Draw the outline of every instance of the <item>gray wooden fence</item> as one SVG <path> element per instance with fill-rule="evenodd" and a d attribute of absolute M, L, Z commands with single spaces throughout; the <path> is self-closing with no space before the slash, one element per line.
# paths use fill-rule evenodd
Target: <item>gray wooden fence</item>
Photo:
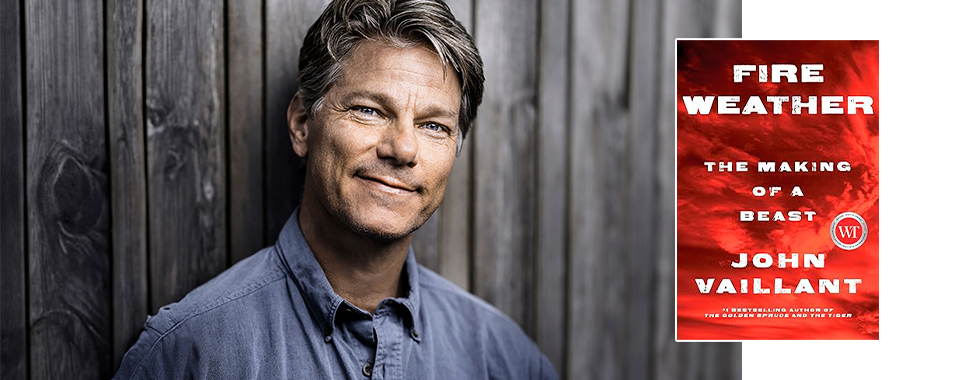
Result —
<path fill-rule="evenodd" d="M 328 1 L 284 0 L 193 1 L 183 0 L 82 1 L 0 0 L 0 116 L 2 289 L 0 379 L 107 378 L 136 338 L 145 317 L 272 241 L 299 200 L 303 181 L 284 126 L 286 106 L 294 92 L 298 48 L 307 27 L 317 18 Z M 563 377 L 571 379 L 723 379 L 740 377 L 740 344 L 673 342 L 674 148 L 674 37 L 739 36 L 740 1 L 680 0 L 450 0 L 450 7 L 475 37 L 485 63 L 487 91 L 476 123 L 455 166 L 442 207 L 414 237 L 419 261 L 507 312 L 536 340 Z"/>

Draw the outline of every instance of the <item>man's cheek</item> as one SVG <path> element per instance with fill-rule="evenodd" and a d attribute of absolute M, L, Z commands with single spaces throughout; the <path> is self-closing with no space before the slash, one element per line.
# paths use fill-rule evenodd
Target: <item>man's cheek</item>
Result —
<path fill-rule="evenodd" d="M 447 183 L 447 179 L 446 177 L 435 186 L 431 194 L 432 198 L 429 202 L 427 202 L 429 208 L 435 208 L 439 206 L 443 199 L 445 194 L 445 190 Z"/>

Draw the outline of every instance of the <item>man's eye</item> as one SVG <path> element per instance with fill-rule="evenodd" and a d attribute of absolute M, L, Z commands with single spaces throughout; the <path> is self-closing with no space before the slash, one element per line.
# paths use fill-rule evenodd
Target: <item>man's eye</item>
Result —
<path fill-rule="evenodd" d="M 432 131 L 445 132 L 449 130 L 446 126 L 436 123 L 431 122 L 431 123 L 424 124 L 423 127 Z"/>
<path fill-rule="evenodd" d="M 353 109 L 365 115 L 374 116 L 378 116 L 379 114 L 375 109 L 368 107 L 358 106 Z"/>

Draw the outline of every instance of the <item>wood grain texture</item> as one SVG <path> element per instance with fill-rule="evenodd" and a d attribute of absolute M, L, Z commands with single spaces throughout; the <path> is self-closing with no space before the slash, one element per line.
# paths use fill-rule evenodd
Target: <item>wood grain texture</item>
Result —
<path fill-rule="evenodd" d="M 467 290 L 471 290 L 471 282 L 472 232 L 472 214 L 473 187 L 473 138 L 471 133 L 465 139 L 448 180 L 443 202 L 434 217 L 438 219 L 439 273 L 456 284 Z M 473 19 L 474 19 L 473 0 L 448 0 L 446 2 L 457 19 L 471 35 L 475 36 Z"/>
<path fill-rule="evenodd" d="M 628 172 L 630 155 L 628 144 L 629 107 L 628 100 L 628 2 L 620 0 L 588 1 L 575 0 L 572 5 L 571 82 L 570 98 L 571 118 L 570 146 L 569 249 L 569 309 L 567 357 L 567 376 L 572 379 L 590 378 L 609 379 L 629 378 L 630 374 L 623 373 L 626 341 L 632 338 L 625 312 L 628 290 L 626 286 L 626 258 L 634 252 L 627 242 L 630 236 L 628 211 L 630 202 Z"/>
<path fill-rule="evenodd" d="M 663 227 L 658 215 L 661 197 L 673 199 L 672 195 L 659 193 L 658 154 L 663 147 L 659 144 L 657 127 L 659 104 L 671 100 L 658 97 L 661 82 L 669 79 L 660 77 L 660 0 L 640 0 L 631 3 L 630 88 L 629 92 L 630 126 L 628 137 L 630 148 L 629 164 L 630 224 L 628 245 L 629 249 L 626 258 L 626 318 L 630 327 L 630 337 L 626 342 L 625 352 L 624 373 L 640 378 L 651 378 L 658 363 L 653 360 L 656 347 L 653 343 L 654 325 L 652 320 L 656 296 L 657 273 L 655 264 L 658 258 L 657 240 Z"/>
<path fill-rule="evenodd" d="M 657 215 L 661 227 L 659 231 L 656 268 L 657 273 L 655 313 L 653 320 L 655 330 L 654 343 L 655 379 L 731 379 L 740 377 L 740 363 L 726 360 L 741 350 L 741 343 L 688 343 L 680 344 L 675 342 L 674 276 L 675 262 L 675 200 L 671 195 L 676 194 L 675 173 L 675 101 L 675 39 L 683 37 L 739 37 L 740 31 L 739 13 L 735 13 L 730 7 L 739 8 L 739 2 L 711 2 L 698 0 L 667 1 L 661 5 L 660 58 L 660 76 L 658 118 L 656 134 L 660 148 L 657 157 L 658 188 L 661 195 Z M 705 362 L 712 363 L 713 368 L 702 368 Z"/>
<path fill-rule="evenodd" d="M 570 0 L 545 0 L 540 2 L 540 19 L 539 32 L 537 149 L 536 238 L 536 322 L 537 327 L 535 338 L 541 349 L 561 375 L 565 368 L 567 289 L 567 244 L 567 174 L 568 156 L 567 151 L 569 122 L 568 106 L 570 15 Z"/>
<path fill-rule="evenodd" d="M 177 300 L 224 269 L 226 261 L 225 213 L 224 112 L 224 91 L 223 8 L 220 2 L 164 1 L 147 0 L 146 78 L 147 148 L 149 198 L 150 302 L 151 312 L 163 305 Z"/>
<path fill-rule="evenodd" d="M 231 265 L 265 247 L 264 234 L 263 164 L 264 156 L 263 129 L 264 125 L 263 110 L 263 12 L 261 0 L 239 0 L 226 2 L 228 17 L 227 28 L 228 96 L 229 206 L 230 239 L 229 256 Z"/>
<path fill-rule="evenodd" d="M 29 272 L 30 377 L 39 379 L 60 378 L 104 378 L 111 375 L 110 213 L 104 101 L 103 11 L 100 3 L 31 1 L 25 1 L 27 140 L 27 189 Z"/>
<path fill-rule="evenodd" d="M 4 52 L 0 57 L 0 110 L 0 195 L 0 244 L 3 250 L 0 260 L 0 314 L 0 380 L 21 380 L 27 377 L 25 264 L 24 171 L 22 76 L 21 66 L 20 3 L 15 0 L 1 0 L 0 5 L 4 11 L 0 15 L 0 51 Z"/>
<path fill-rule="evenodd" d="M 107 4 L 106 33 L 108 119 L 110 160 L 112 234 L 113 254 L 112 258 L 113 298 L 113 369 L 118 368 L 124 354 L 135 342 L 148 313 L 147 258 L 147 240 L 146 166 L 144 148 L 142 85 L 142 34 L 143 4 L 139 1 L 126 1 L 108 0 Z"/>
<path fill-rule="evenodd" d="M 683 343 L 681 347 L 681 365 L 678 378 L 686 380 L 741 379 L 741 343 Z"/>
<path fill-rule="evenodd" d="M 477 13 L 485 16 L 476 20 L 476 41 L 484 63 L 486 90 L 473 133 L 476 171 L 474 217 L 475 234 L 473 266 L 474 280 L 472 291 L 511 317 L 530 335 L 535 334 L 535 312 L 529 305 L 535 304 L 534 289 L 535 201 L 536 169 L 534 165 L 536 152 L 536 96 L 537 10 L 535 2 L 525 2 L 485 0 L 476 4 Z"/>
<path fill-rule="evenodd" d="M 297 0 L 266 0 L 266 90 L 266 119 L 265 123 L 266 159 L 266 234 L 265 238 L 269 245 L 275 242 L 284 224 L 302 200 L 304 173 L 300 158 L 293 152 L 286 120 L 286 110 L 297 88 L 298 58 L 303 39 L 308 29 L 318 18 L 329 2 L 328 0 L 317 1 Z"/>

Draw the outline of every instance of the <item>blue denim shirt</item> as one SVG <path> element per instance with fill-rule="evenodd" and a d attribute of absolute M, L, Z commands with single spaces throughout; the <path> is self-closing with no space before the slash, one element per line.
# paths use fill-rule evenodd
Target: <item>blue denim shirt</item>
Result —
<path fill-rule="evenodd" d="M 406 260 L 401 285 L 408 290 L 406 297 L 384 299 L 371 314 L 352 305 L 334 292 L 305 240 L 295 211 L 280 234 L 277 243 L 238 263 L 212 280 L 189 293 L 181 301 L 162 307 L 157 315 L 148 317 L 139 339 L 124 357 L 115 379 L 251 379 L 556 379 L 557 375 L 549 362 L 516 323 L 487 303 L 416 263 L 411 249 Z"/>

